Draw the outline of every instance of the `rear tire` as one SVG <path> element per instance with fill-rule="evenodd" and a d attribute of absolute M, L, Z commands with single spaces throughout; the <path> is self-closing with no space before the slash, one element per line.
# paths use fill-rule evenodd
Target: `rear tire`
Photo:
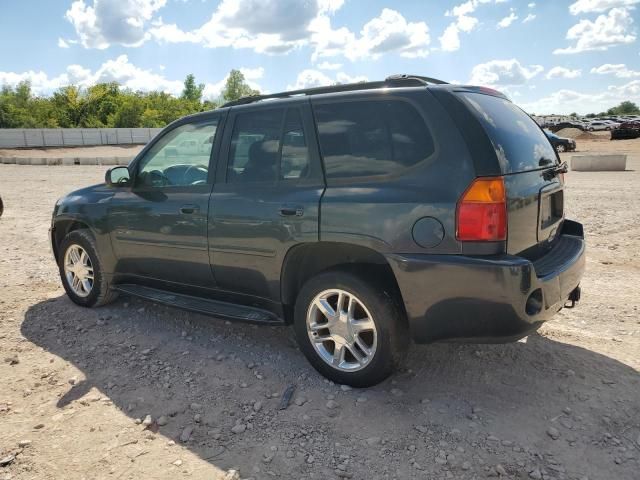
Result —
<path fill-rule="evenodd" d="M 92 233 L 87 229 L 81 229 L 70 232 L 60 243 L 58 263 L 61 280 L 66 293 L 73 302 L 84 307 L 96 307 L 108 304 L 117 298 L 117 293 L 111 289 L 108 280 L 104 274 L 103 265 Z"/>
<path fill-rule="evenodd" d="M 322 273 L 311 279 L 303 286 L 296 300 L 294 319 L 295 334 L 300 348 L 314 368 L 324 376 L 334 382 L 360 388 L 372 386 L 384 380 L 400 366 L 406 355 L 408 347 L 408 331 L 404 314 L 394 297 L 391 289 L 365 280 L 350 272 L 336 270 Z"/>

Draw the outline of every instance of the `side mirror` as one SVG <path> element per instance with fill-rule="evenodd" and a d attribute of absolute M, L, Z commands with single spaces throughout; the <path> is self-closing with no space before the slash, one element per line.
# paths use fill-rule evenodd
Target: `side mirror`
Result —
<path fill-rule="evenodd" d="M 129 171 L 127 166 L 118 166 L 108 170 L 105 175 L 105 183 L 109 186 L 126 186 L 130 185 L 131 180 Z"/>

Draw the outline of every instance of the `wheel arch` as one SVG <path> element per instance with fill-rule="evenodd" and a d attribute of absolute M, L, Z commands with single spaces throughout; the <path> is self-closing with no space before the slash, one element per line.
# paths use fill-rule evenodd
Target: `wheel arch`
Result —
<path fill-rule="evenodd" d="M 317 274 L 330 270 L 340 269 L 369 278 L 374 278 L 385 287 L 397 302 L 398 306 L 406 317 L 406 313 L 400 289 L 392 269 L 384 255 L 370 248 L 347 243 L 333 242 L 319 242 L 297 245 L 288 251 L 283 263 L 281 274 L 281 299 L 284 309 L 285 321 L 290 324 L 293 320 L 293 312 L 297 296 L 305 282 Z"/>
<path fill-rule="evenodd" d="M 81 219 L 70 217 L 63 217 L 65 218 L 56 219 L 52 227 L 51 238 L 51 244 L 54 256 L 57 262 L 59 259 L 59 248 L 64 238 L 73 231 L 83 229 L 88 229 L 95 235 L 89 223 Z"/>

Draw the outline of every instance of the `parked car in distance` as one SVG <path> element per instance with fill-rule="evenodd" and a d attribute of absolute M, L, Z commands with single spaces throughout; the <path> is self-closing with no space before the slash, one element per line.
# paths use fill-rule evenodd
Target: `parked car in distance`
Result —
<path fill-rule="evenodd" d="M 622 123 L 618 128 L 611 130 L 611 140 L 626 139 L 634 139 L 640 137 L 640 121 L 629 121 Z"/>
<path fill-rule="evenodd" d="M 606 121 L 593 121 L 588 124 L 587 130 L 590 131 L 604 131 L 604 130 L 608 131 L 613 129 L 614 128 L 612 124 Z"/>
<path fill-rule="evenodd" d="M 576 128 L 584 131 L 585 129 L 585 125 L 580 122 L 574 121 L 572 122 L 560 122 L 556 124 L 549 126 L 548 127 L 549 130 L 554 133 L 566 128 Z"/>
<path fill-rule="evenodd" d="M 214 316 L 269 325 L 292 325 L 301 351 L 318 371 L 336 383 L 362 387 L 379 383 L 399 366 L 411 340 L 420 343 L 443 341 L 506 342 L 525 337 L 567 305 L 573 307 L 580 297 L 580 282 L 585 266 L 585 245 L 582 224 L 565 218 L 564 175 L 567 169 L 536 122 L 499 92 L 482 87 L 451 85 L 431 78 L 402 75 L 380 81 L 309 89 L 249 97 L 173 122 L 151 141 L 128 166 L 115 167 L 106 172 L 105 183 L 77 190 L 55 203 L 50 235 L 63 286 L 72 301 L 88 308 L 106 304 L 122 293 Z M 202 141 L 213 136 L 208 154 L 175 148 L 183 139 Z"/>
<path fill-rule="evenodd" d="M 576 147 L 576 143 L 575 140 L 566 138 L 560 137 L 549 131 L 545 129 L 545 133 L 554 148 L 558 152 L 562 152 L 575 151 Z"/>

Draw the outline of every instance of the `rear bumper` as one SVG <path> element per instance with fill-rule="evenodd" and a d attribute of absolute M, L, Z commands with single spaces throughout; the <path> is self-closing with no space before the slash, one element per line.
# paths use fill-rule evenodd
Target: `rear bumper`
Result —
<path fill-rule="evenodd" d="M 476 257 L 456 255 L 404 255 L 390 254 L 387 258 L 392 267 L 402 294 L 409 321 L 411 334 L 416 344 L 438 341 L 504 342 L 521 338 L 535 330 L 564 306 L 571 295 L 578 287 L 585 268 L 585 245 L 581 224 L 566 220 L 562 234 L 553 250 L 535 262 L 511 255 Z"/>

